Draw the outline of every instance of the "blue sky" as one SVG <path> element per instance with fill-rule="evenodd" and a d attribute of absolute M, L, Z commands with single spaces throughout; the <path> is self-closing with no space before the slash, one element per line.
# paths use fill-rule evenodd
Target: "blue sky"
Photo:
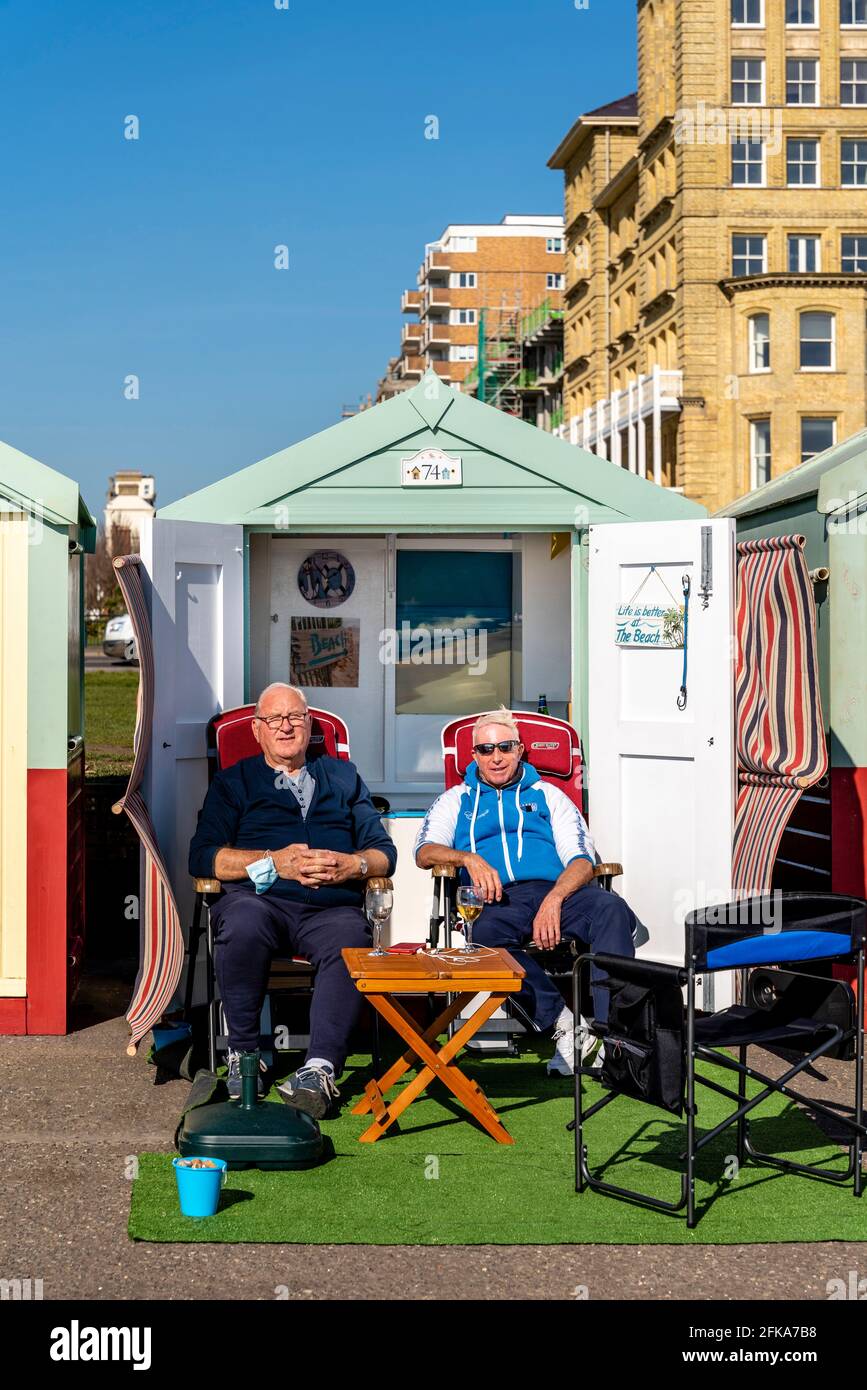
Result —
<path fill-rule="evenodd" d="M 546 169 L 547 159 L 577 115 L 635 88 L 635 0 L 592 0 L 580 11 L 573 0 L 468 0 L 458 4 L 289 0 L 285 11 L 264 0 L 0 0 L 0 127 L 3 210 L 0 227 L 0 438 L 79 480 L 89 506 L 102 512 L 107 476 L 121 466 L 154 472 L 161 505 L 336 422 L 341 407 L 372 390 L 400 341 L 400 290 L 413 285 L 424 246 L 450 221 L 498 221 L 505 212 L 560 212 L 563 176 Z M 289 246 L 289 270 L 274 269 L 274 246 Z M 132 114 L 140 121 L 139 140 L 124 139 L 124 120 Z M 425 116 L 438 116 L 440 139 L 424 139 Z M 125 399 L 124 380 L 139 377 L 139 400 Z"/>

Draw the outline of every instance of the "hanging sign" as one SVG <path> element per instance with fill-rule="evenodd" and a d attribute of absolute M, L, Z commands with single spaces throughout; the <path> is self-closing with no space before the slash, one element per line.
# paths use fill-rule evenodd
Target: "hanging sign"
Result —
<path fill-rule="evenodd" d="M 615 627 L 615 645 L 646 649 L 682 649 L 684 645 L 684 604 L 675 598 L 656 566 L 651 565 L 629 600 L 618 604 Z"/>
<path fill-rule="evenodd" d="M 359 619 L 292 616 L 291 622 L 290 657 L 290 679 L 293 684 L 304 687 L 357 687 L 359 683 Z"/>
<path fill-rule="evenodd" d="M 401 459 L 401 485 L 405 487 L 458 486 L 462 485 L 462 458 L 449 455 L 437 448 L 423 448 L 415 454 Z"/>
<path fill-rule="evenodd" d="M 355 573 L 352 565 L 342 553 L 332 550 L 318 550 L 307 556 L 299 567 L 297 579 L 299 589 L 303 597 L 310 603 L 319 608 L 333 608 L 343 603 L 353 592 L 355 585 Z"/>

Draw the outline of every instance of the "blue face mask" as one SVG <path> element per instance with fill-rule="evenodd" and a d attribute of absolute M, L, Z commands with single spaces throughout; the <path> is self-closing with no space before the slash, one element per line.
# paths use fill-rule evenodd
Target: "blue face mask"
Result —
<path fill-rule="evenodd" d="M 266 856 L 247 865 L 246 872 L 249 877 L 254 883 L 257 895 L 266 892 L 279 877 L 271 856 Z"/>

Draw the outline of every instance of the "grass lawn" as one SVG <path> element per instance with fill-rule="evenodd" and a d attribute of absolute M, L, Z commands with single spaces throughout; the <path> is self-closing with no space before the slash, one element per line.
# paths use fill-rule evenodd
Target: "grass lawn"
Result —
<path fill-rule="evenodd" d="M 127 774 L 132 766 L 133 741 L 139 673 L 137 668 L 126 671 L 93 671 L 85 673 L 85 698 L 86 718 L 85 727 L 86 775 L 92 777 Z"/>

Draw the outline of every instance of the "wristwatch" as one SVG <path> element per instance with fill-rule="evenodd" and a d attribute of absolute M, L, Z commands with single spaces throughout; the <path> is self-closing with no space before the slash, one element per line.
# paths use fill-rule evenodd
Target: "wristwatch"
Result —
<path fill-rule="evenodd" d="M 360 869 L 360 877 L 367 878 L 369 871 L 369 863 L 364 855 L 359 855 Z"/>

